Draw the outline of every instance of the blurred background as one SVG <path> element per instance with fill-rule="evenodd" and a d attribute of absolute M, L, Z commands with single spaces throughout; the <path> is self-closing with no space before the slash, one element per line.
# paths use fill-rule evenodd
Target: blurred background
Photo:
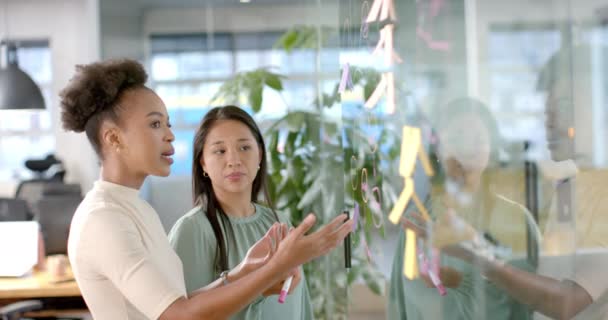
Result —
<path fill-rule="evenodd" d="M 599 0 L 385 0 L 0 0 L 0 38 L 7 53 L 13 44 L 19 66 L 40 89 L 45 106 L 32 110 L 14 110 L 0 105 L 0 197 L 15 198 L 23 181 L 53 179 L 79 187 L 82 196 L 91 188 L 99 173 L 98 161 L 85 136 L 65 132 L 61 126 L 58 94 L 73 74 L 75 65 L 111 58 L 133 58 L 146 65 L 150 85 L 166 103 L 176 137 L 174 162 L 170 178 L 148 177 L 141 192 L 159 214 L 166 230 L 191 207 L 192 138 L 202 117 L 214 105 L 237 104 L 252 114 L 264 132 L 270 157 L 271 193 L 279 210 L 297 224 L 306 212 L 315 211 L 326 221 L 345 209 L 361 218 L 354 236 L 353 269 L 348 273 L 344 270 L 342 252 L 309 264 L 306 271 L 316 316 L 320 319 L 387 319 L 388 299 L 393 269 L 400 264 L 402 228 L 387 219 L 407 183 L 413 183 L 415 193 L 434 218 L 439 215 L 429 200 L 438 187 L 445 190 L 450 173 L 440 162 L 447 150 L 471 160 L 489 143 L 489 156 L 477 189 L 484 191 L 473 199 L 478 206 L 470 224 L 482 231 L 488 230 L 510 250 L 511 257 L 530 261 L 535 268 L 544 248 L 563 248 L 547 235 L 541 243 L 525 218 L 512 212 L 525 211 L 541 234 L 546 234 L 554 186 L 544 166 L 551 158 L 551 140 L 570 139 L 575 146 L 571 156 L 580 170 L 591 172 L 572 193 L 601 189 L 595 196 L 601 198 L 608 181 L 600 179 L 608 163 L 608 130 L 607 85 L 608 2 Z M 448 110 L 457 99 L 474 99 L 492 119 L 485 141 L 475 130 L 475 118 L 454 124 L 444 118 L 457 118 Z M 586 225 L 568 219 L 559 233 L 598 232 L 608 224 L 603 203 L 586 199 Z M 566 120 L 567 138 L 553 136 L 546 130 L 546 108 L 554 98 L 568 105 L 557 112 Z M 430 158 L 436 174 L 432 175 L 419 163 L 406 175 L 398 169 L 408 154 L 418 160 L 418 148 L 406 149 L 417 140 Z M 496 194 L 514 207 L 500 219 L 489 218 Z M 61 168 L 32 169 L 25 166 L 26 160 L 43 160 L 51 153 Z M 574 237 L 572 248 L 597 248 L 596 243 Z M 420 129 L 420 138 L 403 136 L 403 126 Z M 565 249 L 566 265 L 572 266 L 576 249 Z M 5 82 L 0 87 L 0 97 L 15 89 Z M 405 212 L 421 211 L 412 201 Z M 569 53 L 565 59 L 554 58 L 561 52 Z M 546 72 L 553 58 L 555 70 Z M 448 318 L 428 315 L 427 319 Z M 556 78 L 562 85 L 555 89 Z"/>

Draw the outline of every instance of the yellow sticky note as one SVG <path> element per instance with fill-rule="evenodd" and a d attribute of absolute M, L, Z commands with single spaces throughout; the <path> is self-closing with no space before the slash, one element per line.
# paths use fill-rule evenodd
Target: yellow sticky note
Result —
<path fill-rule="evenodd" d="M 410 177 L 413 173 L 417 154 L 421 146 L 421 133 L 419 128 L 404 126 L 402 130 L 402 140 L 400 157 L 400 161 L 399 174 L 404 177 Z"/>
<path fill-rule="evenodd" d="M 391 211 L 389 215 L 389 220 L 394 224 L 398 224 L 403 213 L 413 193 L 414 189 L 412 178 L 406 177 L 405 182 L 404 188 L 401 193 L 395 205 Z"/>
<path fill-rule="evenodd" d="M 403 266 L 403 270 L 405 277 L 411 280 L 417 278 L 418 274 L 418 271 L 416 255 L 417 255 L 416 250 L 416 234 L 410 229 L 406 229 L 406 244 L 404 258 Z"/>

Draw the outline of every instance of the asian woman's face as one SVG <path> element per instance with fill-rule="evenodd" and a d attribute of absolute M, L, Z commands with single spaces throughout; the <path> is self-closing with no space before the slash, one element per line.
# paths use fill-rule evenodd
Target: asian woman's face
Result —
<path fill-rule="evenodd" d="M 200 164 L 211 180 L 214 191 L 218 196 L 229 194 L 238 194 L 244 196 L 251 195 L 253 182 L 257 175 L 261 159 L 261 151 L 257 142 L 249 127 L 240 121 L 232 120 L 219 120 L 214 123 L 206 137 L 203 148 L 203 154 L 200 160 Z"/>
<path fill-rule="evenodd" d="M 172 132 L 166 107 L 161 99 L 153 91 L 146 88 L 137 88 L 125 92 L 119 103 L 121 123 L 119 127 L 120 142 L 115 151 L 123 164 L 127 166 L 128 170 L 136 175 L 143 175 L 168 176 L 170 172 L 170 167 L 173 162 L 174 149 L 172 143 L 175 139 Z"/>

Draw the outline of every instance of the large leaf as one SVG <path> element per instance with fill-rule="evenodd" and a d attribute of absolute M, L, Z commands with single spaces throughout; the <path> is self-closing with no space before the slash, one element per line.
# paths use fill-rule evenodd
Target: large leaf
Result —
<path fill-rule="evenodd" d="M 298 40 L 299 34 L 297 29 L 291 29 L 284 33 L 277 41 L 274 45 L 275 48 L 279 47 L 286 51 L 288 53 L 289 53 L 294 49 L 295 45 Z"/>
<path fill-rule="evenodd" d="M 283 90 L 283 86 L 279 75 L 271 73 L 267 73 L 265 77 L 265 83 L 270 87 L 278 91 L 282 91 Z"/>
<path fill-rule="evenodd" d="M 368 288 L 377 295 L 383 295 L 384 291 L 382 283 L 382 277 L 377 275 L 378 274 L 372 274 L 369 270 L 365 270 L 362 272 L 362 276 Z"/>
<path fill-rule="evenodd" d="M 249 101 L 254 112 L 259 112 L 261 108 L 262 103 L 262 99 L 263 87 L 261 86 L 257 86 L 259 87 L 254 87 L 250 89 L 249 96 Z"/>

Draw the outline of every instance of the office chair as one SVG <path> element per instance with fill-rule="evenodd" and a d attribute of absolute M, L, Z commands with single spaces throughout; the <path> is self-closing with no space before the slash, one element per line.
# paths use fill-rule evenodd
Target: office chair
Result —
<path fill-rule="evenodd" d="M 19 183 L 16 191 L 15 198 L 26 200 L 29 207 L 29 211 L 33 214 L 35 214 L 35 205 L 42 196 L 45 186 L 50 183 L 63 183 L 66 171 L 61 161 L 51 154 L 42 159 L 32 159 L 26 160 L 24 164 L 29 170 L 33 172 L 36 178 L 28 180 L 24 180 Z"/>
<path fill-rule="evenodd" d="M 37 203 L 35 220 L 39 222 L 43 234 L 46 252 L 48 254 L 63 254 L 67 253 L 67 243 L 71 219 L 82 199 L 79 187 L 77 192 L 63 193 L 59 190 L 55 189 L 45 193 Z"/>
<path fill-rule="evenodd" d="M 41 159 L 30 159 L 25 161 L 24 165 L 36 175 L 37 179 L 42 180 L 48 180 L 62 182 L 66 172 L 64 167 L 62 161 L 56 158 L 53 154 L 48 154 L 45 158 Z"/>
<path fill-rule="evenodd" d="M 43 306 L 42 301 L 36 300 L 27 300 L 13 303 L 3 307 L 0 307 L 0 320 L 17 320 L 22 319 L 22 314 L 28 312 L 34 311 L 41 310 Z"/>
<path fill-rule="evenodd" d="M 24 221 L 31 220 L 32 216 L 31 212 L 29 212 L 26 200 L 19 199 L 5 198 L 0 198 L 0 221 Z"/>
<path fill-rule="evenodd" d="M 25 200 L 28 206 L 28 210 L 32 216 L 35 215 L 35 208 L 36 204 L 42 197 L 43 191 L 45 187 L 50 181 L 43 179 L 33 179 L 29 180 L 21 181 L 18 186 L 15 194 L 15 198 Z"/>

